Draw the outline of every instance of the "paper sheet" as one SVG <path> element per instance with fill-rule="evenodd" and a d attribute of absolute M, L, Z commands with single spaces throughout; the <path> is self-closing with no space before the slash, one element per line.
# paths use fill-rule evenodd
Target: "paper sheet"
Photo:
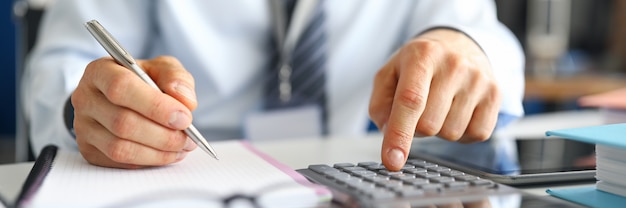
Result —
<path fill-rule="evenodd" d="M 211 205 L 222 206 L 222 200 L 237 195 L 245 197 L 252 197 L 261 195 L 269 201 L 258 199 L 260 203 L 287 206 L 292 202 L 296 205 L 314 204 L 320 201 L 327 201 L 331 198 L 329 191 L 323 188 L 309 183 L 305 178 L 252 148 L 249 144 L 237 141 L 213 142 L 212 145 L 219 154 L 220 160 L 215 160 L 198 148 L 192 152 L 181 162 L 167 166 L 136 170 L 115 169 L 99 167 L 88 164 L 78 152 L 58 151 L 52 168 L 35 196 L 26 204 L 30 207 L 48 206 L 59 207 L 125 207 L 137 205 L 147 205 L 152 206 L 159 205 L 168 206 L 173 203 L 177 205 L 200 205 L 204 207 Z"/>

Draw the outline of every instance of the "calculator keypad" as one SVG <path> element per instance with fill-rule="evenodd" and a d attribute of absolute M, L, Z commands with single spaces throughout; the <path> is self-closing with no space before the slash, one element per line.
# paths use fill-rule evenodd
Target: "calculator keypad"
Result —
<path fill-rule="evenodd" d="M 408 197 L 430 196 L 467 190 L 497 189 L 497 184 L 490 180 L 485 179 L 446 167 L 418 159 L 410 159 L 400 171 L 389 171 L 382 164 L 375 162 L 361 162 L 356 164 L 348 163 L 338 163 L 331 166 L 323 164 L 315 165 L 311 165 L 307 168 L 316 173 L 321 175 L 330 181 L 350 190 L 353 194 L 370 198 L 376 200 L 390 199 Z"/>

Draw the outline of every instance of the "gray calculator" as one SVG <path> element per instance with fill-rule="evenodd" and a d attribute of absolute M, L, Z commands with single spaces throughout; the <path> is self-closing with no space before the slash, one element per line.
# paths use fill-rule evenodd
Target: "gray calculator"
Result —
<path fill-rule="evenodd" d="M 315 183 L 321 184 L 330 189 L 333 194 L 333 202 L 339 206 L 352 207 L 423 207 L 446 205 L 476 205 L 476 207 L 524 207 L 524 203 L 534 206 L 539 205 L 543 207 L 548 206 L 553 207 L 558 205 L 575 206 L 559 199 L 550 197 L 540 197 L 527 195 L 514 188 L 486 179 L 444 166 L 418 159 L 409 159 L 404 167 L 399 171 L 389 171 L 379 162 L 339 163 L 331 165 L 323 164 L 310 165 L 305 169 L 296 170 Z"/>

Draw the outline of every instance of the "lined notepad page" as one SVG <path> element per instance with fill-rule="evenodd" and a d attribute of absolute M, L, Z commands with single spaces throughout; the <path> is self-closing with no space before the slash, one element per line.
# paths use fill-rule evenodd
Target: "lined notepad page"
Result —
<path fill-rule="evenodd" d="M 248 197 L 258 196 L 259 205 L 276 206 L 306 206 L 330 200 L 330 192 L 322 187 L 310 183 L 299 174 L 256 150 L 247 143 L 238 141 L 212 142 L 213 147 L 219 154 L 221 160 L 215 160 L 198 148 L 192 152 L 181 162 L 167 166 L 135 170 L 116 169 L 99 167 L 88 164 L 78 152 L 59 151 L 54 161 L 52 169 L 33 198 L 27 203 L 29 207 L 126 207 L 138 205 L 157 206 L 179 205 L 222 206 L 224 199 L 238 195 Z"/>

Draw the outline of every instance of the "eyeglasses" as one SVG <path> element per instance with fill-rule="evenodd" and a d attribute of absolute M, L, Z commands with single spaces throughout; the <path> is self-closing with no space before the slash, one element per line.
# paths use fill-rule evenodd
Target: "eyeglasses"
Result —
<path fill-rule="evenodd" d="M 319 200 L 315 195 L 303 193 L 313 191 L 315 189 L 302 189 L 302 185 L 290 182 L 290 183 L 273 184 L 255 192 L 249 193 L 240 192 L 235 194 L 225 195 L 222 193 L 212 192 L 200 189 L 185 188 L 165 190 L 159 190 L 137 196 L 131 196 L 126 200 L 112 203 L 109 207 L 252 207 L 256 208 L 265 207 L 329 207 L 328 203 L 319 202 Z M 312 196 L 310 197 L 301 197 L 303 196 Z"/>

